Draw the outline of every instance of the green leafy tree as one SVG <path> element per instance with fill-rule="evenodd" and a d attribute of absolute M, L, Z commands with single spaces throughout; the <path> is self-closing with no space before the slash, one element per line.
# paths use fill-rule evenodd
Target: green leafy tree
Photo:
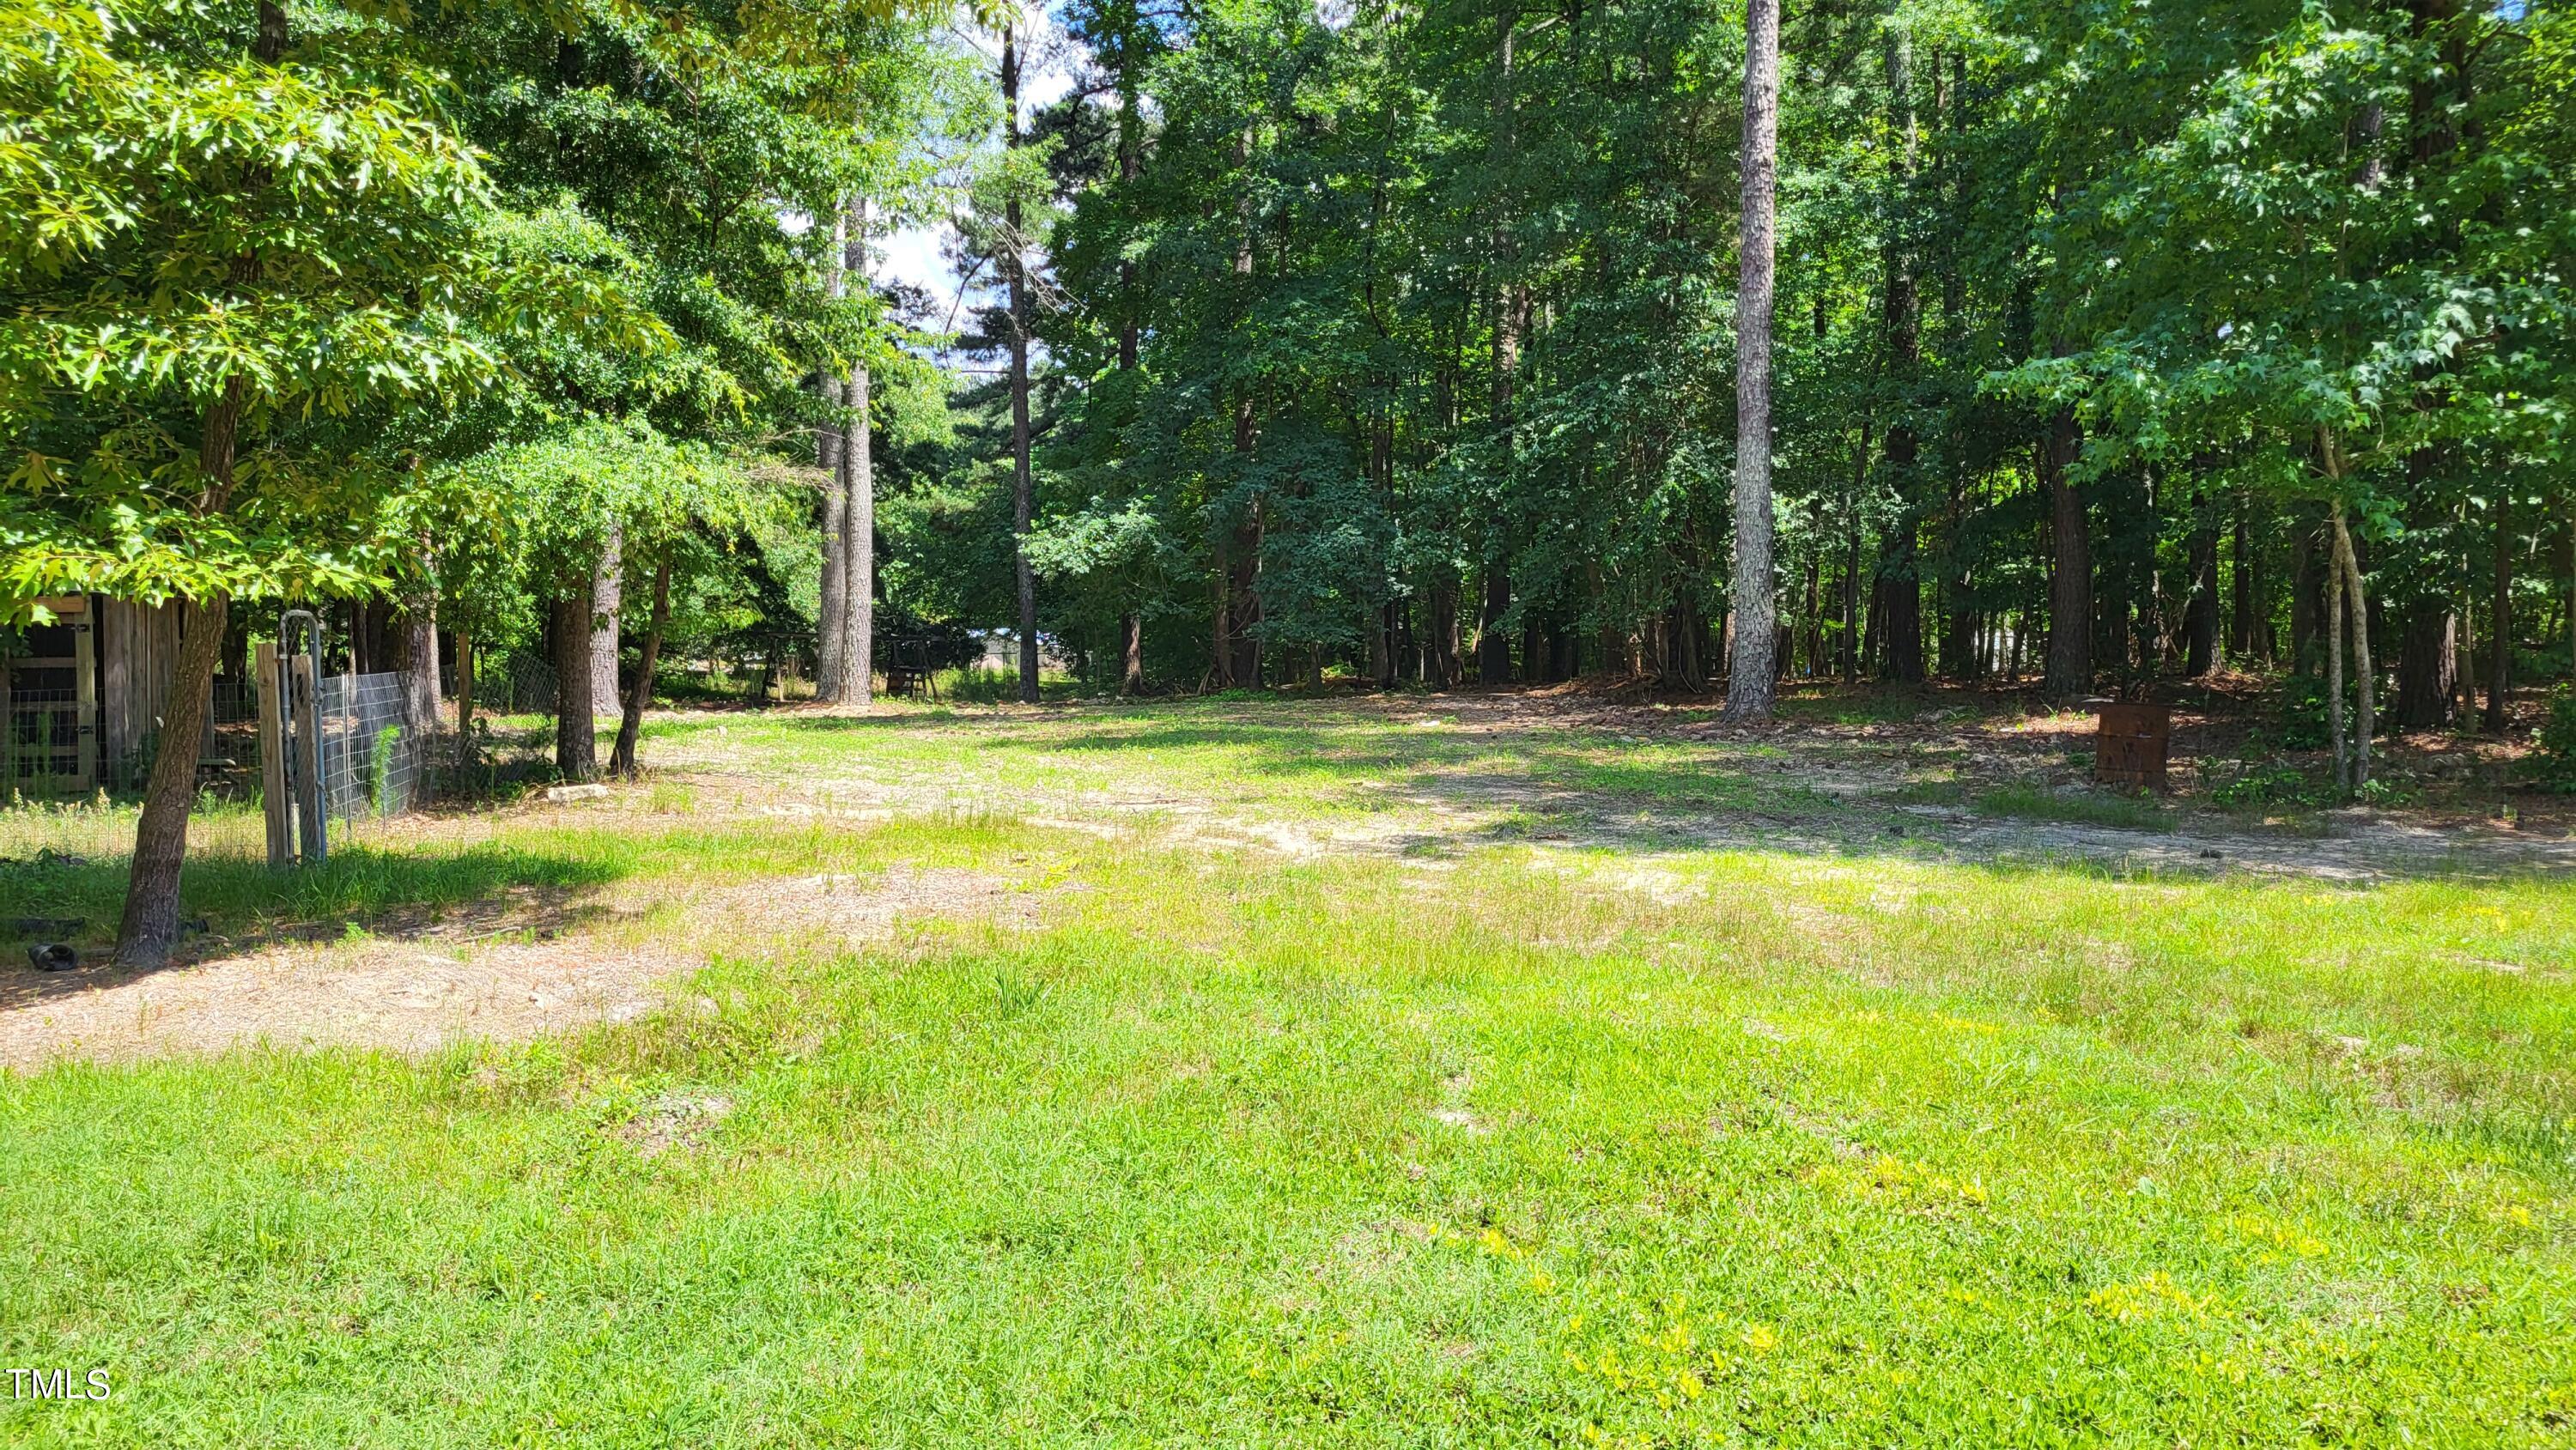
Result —
<path fill-rule="evenodd" d="M 293 36 L 284 11 L 264 2 L 254 14 L 11 0 L 0 57 L 8 143 L 0 148 L 0 205 L 22 219 L 0 259 L 0 403 L 16 456 L 0 511 L 10 599 L 83 588 L 183 605 L 183 649 L 141 816 L 118 952 L 127 965 L 157 965 L 177 938 L 181 871 L 203 708 L 232 601 L 359 587 L 388 579 L 378 511 L 412 479 L 409 467 L 367 446 L 384 419 L 404 409 L 434 408 L 483 384 L 498 366 L 488 340 L 517 321 L 562 318 L 554 298 L 495 267 L 480 228 L 492 195 L 478 160 L 435 108 L 436 77 L 363 22 Z"/>

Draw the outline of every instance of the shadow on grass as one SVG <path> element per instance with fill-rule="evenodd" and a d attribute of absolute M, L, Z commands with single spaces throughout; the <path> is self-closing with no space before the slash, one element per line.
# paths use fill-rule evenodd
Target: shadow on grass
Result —
<path fill-rule="evenodd" d="M 851 733 L 884 733 L 931 723 L 945 723 L 959 718 L 944 705 L 895 713 L 863 715 L 807 713 L 784 710 L 730 710 L 704 709 L 691 705 L 691 713 L 705 718 L 691 719 L 661 718 L 647 720 L 642 736 L 646 744 L 658 740 L 686 740 L 729 728 L 765 728 L 794 733 L 834 734 Z M 1000 723 L 1013 723 L 1011 717 L 1000 717 Z"/>
<path fill-rule="evenodd" d="M 1984 725 L 2024 702 L 2014 691 L 1933 689 L 1897 692 L 1809 685 L 1782 702 L 1794 728 L 1750 734 L 1676 733 L 1671 727 L 1715 725 L 1686 709 L 1663 721 L 1511 710 L 1517 697 L 1156 700 L 1095 711 L 955 717 L 966 742 L 996 756 L 1109 760 L 1163 751 L 1221 798 L 1227 779 L 1320 787 L 1319 806 L 1428 810 L 1451 818 L 1444 827 L 1376 837 L 1374 849 L 1438 854 L 1482 844 L 1544 842 L 1626 851 L 1750 849 L 1836 857 L 2069 866 L 2121 875 L 2210 875 L 2249 866 L 2267 873 L 2350 881 L 2576 874 L 2576 845 L 2486 840 L 2454 850 L 2368 833 L 2325 841 L 2244 831 L 2162 806 L 1994 775 L 1992 755 L 2012 774 L 2049 770 L 2049 743 L 1983 737 Z M 885 716 L 787 715 L 769 721 L 786 735 L 889 731 L 951 721 L 912 713 Z M 1832 725 L 1910 720 L 1936 728 L 1855 735 Z M 1234 805 L 1257 805 L 1263 791 L 1246 788 Z M 1960 779 L 1957 773 L 1982 761 L 1988 774 Z"/>
<path fill-rule="evenodd" d="M 275 870 L 256 860 L 220 857 L 190 861 L 182 877 L 183 917 L 192 928 L 173 959 L 174 967 L 216 952 L 240 951 L 284 941 L 330 939 L 357 927 L 376 935 L 411 936 L 436 926 L 444 937 L 486 931 L 563 932 L 595 923 L 609 914 L 594 898 L 598 889 L 628 875 L 628 867 L 614 861 L 485 846 L 446 856 L 384 851 L 358 845 L 342 849 L 319 867 Z M 20 862 L 0 867 L 0 899 L 11 903 L 11 916 L 81 922 L 67 937 L 91 959 L 112 944 L 126 893 L 129 861 L 120 857 L 79 861 Z M 11 961 L 0 969 L 0 1012 L 109 983 L 111 975 L 90 971 L 41 976 L 24 965 L 23 944 L 11 944 Z"/>

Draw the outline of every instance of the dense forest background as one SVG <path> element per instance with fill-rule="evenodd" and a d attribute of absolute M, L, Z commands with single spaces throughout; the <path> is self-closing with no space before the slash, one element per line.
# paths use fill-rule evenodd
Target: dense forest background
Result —
<path fill-rule="evenodd" d="M 2477 706 L 2475 690 L 2567 664 L 2569 258 L 2576 231 L 2567 14 L 2561 7 L 2398 5 L 1791 5 L 1783 30 L 1774 455 L 1780 669 L 1882 680 L 2043 678 L 2055 694 L 2224 663 L 2323 670 L 2335 504 L 2345 505 L 2394 726 L 2440 726 Z M 1095 57 L 1091 83 L 1036 119 L 1058 207 L 1038 398 L 1039 616 L 1094 672 L 1184 686 L 1312 681 L 1330 668 L 1380 682 L 1550 680 L 1605 669 L 1699 691 L 1720 667 L 1729 606 L 1741 6 L 1467 3 L 1404 7 L 1076 5 L 1067 18 Z M 983 494 L 980 537 L 957 511 L 900 509 L 897 574 L 943 611 L 1007 618 L 1006 572 L 935 552 L 998 532 L 1003 509 Z"/>
<path fill-rule="evenodd" d="M 2339 779 L 2361 784 L 2374 730 L 2508 725 L 2513 692 L 2576 666 L 2576 494 L 2568 416 L 2576 391 L 2576 15 L 2556 2 L 1917 4 L 1068 0 L 1051 14 L 886 0 L 152 6 L 0 0 L 0 400 L 12 458 L 0 497 L 0 601 L 21 621 L 63 591 L 176 601 L 189 613 L 177 713 L 292 601 L 345 612 L 348 638 L 473 717 L 478 662 L 550 658 L 563 774 L 597 770 L 589 718 L 623 712 L 611 767 L 631 771 L 644 706 L 738 665 L 856 704 L 897 656 L 953 665 L 1007 638 L 1028 700 L 1051 658 L 1088 688 L 1145 691 L 1552 682 L 1591 672 L 1695 694 L 1748 657 L 1789 678 L 2032 682 L 2054 699 L 2239 666 L 2330 712 Z M 936 235 L 964 280 L 951 297 L 886 275 L 888 241 Z M 194 760 L 163 752 L 143 835 L 182 819 Z M 1777 68 L 1777 172 L 1742 165 L 1763 102 Z M 1770 236 L 1777 295 L 1743 307 L 1747 236 Z M 1072 87 L 1037 104 L 1024 83 L 1033 51 Z"/>

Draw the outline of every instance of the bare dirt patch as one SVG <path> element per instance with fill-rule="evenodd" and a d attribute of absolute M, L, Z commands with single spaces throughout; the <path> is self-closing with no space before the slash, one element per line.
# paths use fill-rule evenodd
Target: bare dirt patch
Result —
<path fill-rule="evenodd" d="M 210 1053 L 260 1042 L 294 1050 L 346 1045 L 420 1054 L 465 1038 L 520 1040 L 601 1020 L 622 1020 L 650 1010 L 660 999 L 657 980 L 696 962 L 688 956 L 653 948 L 610 948 L 592 940 L 569 938 L 537 943 L 491 943 L 450 954 L 419 941 L 379 940 L 356 944 L 282 946 L 158 972 L 132 973 L 101 967 L 45 978 L 0 1015 L 0 1064 L 21 1071 L 61 1058 L 103 1061 L 186 1053 Z"/>
<path fill-rule="evenodd" d="M 489 940 L 489 912 L 353 941 L 283 942 L 155 972 L 124 972 L 103 964 L 63 973 L 10 972 L 0 995 L 0 1068 L 24 1072 L 58 1059 L 101 1061 L 220 1051 L 260 1043 L 298 1050 L 345 1046 L 423 1054 L 461 1040 L 516 1041 L 646 1014 L 665 1001 L 664 979 L 698 968 L 713 951 L 767 948 L 814 932 L 854 946 L 887 942 L 906 925 L 940 919 L 986 921 L 1020 929 L 1039 925 L 1048 892 L 970 871 L 899 867 L 881 876 L 770 879 L 717 890 L 679 903 L 671 926 L 656 941 L 633 942 L 636 931 L 524 930 L 542 940 Z M 617 924 L 638 916 L 594 905 L 573 918 Z M 525 912 L 500 918 L 508 929 L 524 929 Z M 562 902 L 548 902 L 547 920 L 563 920 Z"/>
<path fill-rule="evenodd" d="M 2086 792 L 2094 719 L 2084 712 L 2039 710 L 2012 692 L 1926 691 L 1917 710 L 1883 719 L 1782 718 L 1750 726 L 1721 720 L 1708 704 L 1655 702 L 1625 692 L 1554 686 L 1489 694 L 1353 696 L 1244 710 L 1246 724 L 1276 726 L 1283 711 L 1310 709 L 1482 740 L 1528 768 L 1496 769 L 1490 761 L 1406 762 L 1374 788 L 1375 814 L 1326 820 L 1271 819 L 1170 782 L 1129 777 L 1120 788 L 1146 794 L 1169 839 L 1201 846 L 1263 849 L 1298 858 L 1337 853 L 1412 854 L 1507 840 L 1651 853 L 1710 848 L 2001 864 L 2083 863 L 2115 870 L 2202 876 L 2248 873 L 2360 884 L 2428 877 L 2480 879 L 2518 873 L 2576 874 L 2576 821 L 2558 823 L 2522 792 L 2522 826 L 2515 830 L 2434 793 L 2429 782 L 2476 777 L 2484 790 L 2500 790 L 2513 750 L 2443 738 L 2391 742 L 2385 752 L 2392 777 L 2428 783 L 2421 804 L 2306 811 L 2288 828 L 2205 807 L 2207 768 L 2229 763 L 2251 728 L 2244 704 L 2213 690 L 2205 703 L 2176 710 L 2175 814 L 2158 830 L 1978 814 L 1961 806 L 1912 803 L 1908 796 L 1933 783 L 1955 801 L 2001 786 Z M 1658 746 L 1651 794 L 1592 785 L 1563 752 Z M 1119 801 L 1109 809 L 1142 813 L 1148 803 Z"/>

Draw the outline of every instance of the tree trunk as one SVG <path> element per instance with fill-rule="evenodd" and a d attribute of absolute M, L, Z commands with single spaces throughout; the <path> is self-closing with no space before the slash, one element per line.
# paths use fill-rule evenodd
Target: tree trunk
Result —
<path fill-rule="evenodd" d="M 2234 565 L 2229 636 L 2231 649 L 2240 662 L 2269 662 L 2268 621 L 2257 622 L 2255 601 L 2257 596 L 2253 542 L 2246 512 L 2251 502 L 2240 497 L 2232 524 L 2232 555 Z"/>
<path fill-rule="evenodd" d="M 2364 582 L 2340 501 L 2332 512 L 2335 543 L 2349 600 L 2356 693 L 2356 710 L 2352 786 L 2357 790 L 2369 784 L 2372 739 L 2375 729 L 2374 706 L 2374 675 L 2369 639 L 2369 614 Z"/>
<path fill-rule="evenodd" d="M 1729 668 L 1728 714 L 1740 719 L 1764 719 L 1772 713 L 1776 690 L 1775 645 L 1774 519 L 1771 474 L 1771 335 L 1774 307 L 1774 220 L 1777 179 L 1777 117 L 1779 93 L 1779 0 L 1747 0 L 1740 195 L 1740 277 L 1737 303 L 1738 429 L 1734 499 L 1735 553 L 1730 602 L 1735 628 Z"/>
<path fill-rule="evenodd" d="M 1880 586 L 1884 594 L 1885 650 L 1881 657 L 1883 676 L 1889 683 L 1918 684 L 1925 680 L 1919 554 L 1908 519 L 1900 518 L 1894 525 L 1901 533 L 1882 564 Z"/>
<path fill-rule="evenodd" d="M 591 639 L 591 592 L 577 587 L 578 592 L 569 591 L 555 601 L 553 627 L 556 671 L 557 773 L 568 782 L 586 782 L 597 774 Z"/>
<path fill-rule="evenodd" d="M 1671 684 L 1683 692 L 1695 695 L 1707 693 L 1709 685 L 1706 663 L 1707 629 L 1694 600 L 1685 594 L 1676 600 L 1670 614 L 1672 673 Z M 1775 641 L 1774 664 L 1786 661 L 1786 653 Z"/>
<path fill-rule="evenodd" d="M 460 628 L 453 633 L 457 682 L 456 686 L 457 700 L 458 739 L 454 755 L 456 767 L 461 771 L 475 764 L 478 749 L 474 728 L 476 704 L 476 663 L 472 638 L 468 630 Z"/>
<path fill-rule="evenodd" d="M 1444 691 L 1453 687 L 1460 681 L 1458 598 L 1454 583 L 1445 582 L 1431 590 L 1426 606 L 1428 616 L 1425 622 L 1429 635 L 1429 650 L 1435 687 Z"/>
<path fill-rule="evenodd" d="M 1841 616 L 1842 636 L 1839 642 L 1840 672 L 1845 685 L 1858 684 L 1862 662 L 1861 648 L 1860 563 L 1862 543 L 1858 506 L 1867 481 L 1871 430 L 1866 420 L 1861 429 L 1854 459 L 1851 499 L 1845 523 L 1844 550 L 1841 584 Z"/>
<path fill-rule="evenodd" d="M 2511 606 L 2512 557 L 2511 552 L 2511 488 L 2500 489 L 2496 515 L 2491 606 L 2488 640 L 2487 694 L 2482 726 L 2488 734 L 2503 734 L 2508 724 L 2507 702 L 2511 685 L 2511 642 L 2513 638 Z"/>
<path fill-rule="evenodd" d="M 1226 553 L 1227 531 L 1219 529 L 1216 535 L 1211 573 L 1211 613 L 1209 681 L 1216 690 L 1232 687 L 1231 617 L 1229 588 L 1230 568 Z"/>
<path fill-rule="evenodd" d="M 838 704 L 866 706 L 873 698 L 874 488 L 871 428 L 872 374 L 864 357 L 854 361 L 844 390 L 849 414 L 845 421 L 839 478 L 844 493 L 843 574 L 846 580 L 840 651 L 845 666 L 841 687 L 831 698 Z M 868 287 L 865 201 L 854 196 L 848 209 L 849 237 L 846 272 L 855 287 Z"/>
<path fill-rule="evenodd" d="M 437 634 L 437 587 L 433 577 L 420 583 L 405 602 L 403 617 L 404 661 L 403 700 L 406 728 L 420 741 L 425 752 L 440 731 L 442 686 Z M 423 569 L 434 569 L 434 557 L 425 540 L 421 541 Z"/>
<path fill-rule="evenodd" d="M 1478 640 L 1478 683 L 1488 688 L 1510 684 L 1512 676 L 1511 648 L 1503 622 L 1511 604 L 1511 589 L 1505 565 L 1497 560 L 1486 567 Z"/>
<path fill-rule="evenodd" d="M 2304 505 L 2296 513 L 2292 578 L 2290 665 L 2295 675 L 2310 675 L 2322 660 L 2319 645 L 2324 631 L 2325 593 L 2335 585 L 2335 572 L 2330 551 L 2322 547 L 2323 523 Z"/>
<path fill-rule="evenodd" d="M 816 428 L 816 462 L 825 475 L 821 514 L 821 565 L 819 585 L 816 680 L 818 696 L 827 702 L 840 699 L 845 675 L 845 634 L 842 627 L 848 600 L 847 496 L 842 451 L 847 432 L 837 417 Z M 828 297 L 837 302 L 847 297 L 848 209 L 836 208 L 832 241 L 825 256 L 825 286 Z M 820 397 L 835 411 L 847 405 L 841 382 L 827 366 L 820 382 Z"/>
<path fill-rule="evenodd" d="M 115 958 L 121 968 L 148 970 L 164 965 L 179 936 L 181 912 L 180 888 L 189 814 L 196 796 L 196 777 L 212 683 L 220 655 L 230 599 L 217 593 L 202 604 L 182 603 L 180 650 L 145 790 Z"/>
<path fill-rule="evenodd" d="M 180 935 L 181 876 L 212 682 L 221 654 L 230 600 L 218 592 L 203 601 L 182 603 L 180 649 L 138 824 L 114 960 L 122 968 L 151 971 L 165 964 Z M 199 452 L 200 475 L 207 481 L 195 504 L 201 518 L 223 509 L 233 488 L 239 425 L 247 403 L 244 380 L 236 373 L 203 416 Z M 286 30 L 283 14 L 270 0 L 260 0 L 260 59 L 274 64 L 283 53 Z M 256 256 L 237 262 L 234 272 L 245 279 L 257 275 Z"/>
<path fill-rule="evenodd" d="M 2399 729 L 2439 729 L 2452 723 L 2458 679 L 2457 621 L 2450 599 L 2434 596 L 2421 600 L 2405 612 L 2400 628 L 2397 696 L 2392 713 Z"/>
<path fill-rule="evenodd" d="M 1526 327 L 1529 294 L 1516 277 L 1516 245 L 1511 227 L 1513 200 L 1506 194 L 1492 234 L 1495 267 L 1492 408 L 1502 458 L 1491 525 L 1498 536 L 1504 527 L 1515 470 L 1515 398 L 1521 339 Z M 1509 684 L 1512 674 L 1511 650 L 1504 623 L 1511 606 L 1507 540 L 1489 535 L 1478 636 L 1478 683 L 1489 688 Z M 1497 173 L 1508 177 L 1516 154 L 1516 109 L 1513 91 L 1515 9 L 1510 6 L 1497 7 L 1498 32 L 1495 95 Z"/>
<path fill-rule="evenodd" d="M 612 713 L 618 696 L 619 656 L 620 652 L 619 621 L 622 604 L 622 530 L 613 524 L 608 530 L 604 550 L 595 578 L 590 608 L 588 668 L 592 679 L 590 698 L 596 715 Z"/>
<path fill-rule="evenodd" d="M 610 773 L 631 781 L 638 773 L 636 760 L 642 716 L 650 702 L 658 656 L 669 615 L 670 558 L 667 546 L 656 564 L 648 632 L 640 651 L 638 675 L 624 697 L 619 731 L 612 751 Z"/>
<path fill-rule="evenodd" d="M 1804 649 L 1804 674 L 1813 677 L 1821 672 L 1823 651 L 1821 550 L 1810 550 L 1804 589 L 1806 635 Z"/>
<path fill-rule="evenodd" d="M 1885 66 L 1895 147 L 1889 172 L 1891 226 L 1884 251 L 1884 321 L 1891 382 L 1895 391 L 1884 450 L 1898 510 L 1888 529 L 1879 570 L 1885 628 L 1884 679 L 1895 684 L 1920 684 L 1925 678 L 1918 535 L 1921 494 L 1918 436 L 1912 420 L 1913 392 L 1920 366 L 1920 305 L 1907 222 L 1917 150 L 1911 89 L 1912 60 L 1910 40 L 1902 29 L 1891 29 L 1886 37 Z"/>
<path fill-rule="evenodd" d="M 2215 520 L 2207 515 L 2208 502 L 2204 497 L 2196 502 L 2197 515 L 2189 541 L 2190 594 L 2185 607 L 2185 677 L 2200 678 L 2215 666 L 2219 636 L 2218 534 Z"/>
<path fill-rule="evenodd" d="M 2342 588 L 2342 554 L 2331 547 L 2327 554 L 2326 603 L 2326 657 L 2328 728 L 2334 763 L 2334 783 L 2338 793 L 2348 792 L 2352 785 L 2350 752 L 2347 739 L 2344 681 L 2344 594 Z M 2334 529 L 2339 537 L 2342 529 L 2341 503 L 2334 504 Z"/>
<path fill-rule="evenodd" d="M 1257 628 L 1262 618 L 1259 582 L 1263 536 L 1262 510 L 1258 498 L 1246 501 L 1227 548 L 1226 613 L 1228 624 L 1226 675 L 1233 685 L 1257 689 L 1261 683 L 1261 637 Z M 1235 449 L 1238 456 L 1248 459 L 1255 447 L 1256 431 L 1252 399 L 1248 395 L 1239 402 L 1235 423 Z"/>
<path fill-rule="evenodd" d="M 1961 546 L 1967 508 L 1960 471 L 1964 465 L 1954 459 L 1945 517 L 1945 565 L 1941 591 L 1943 610 L 1940 668 L 1953 679 L 1976 679 L 1983 675 L 1981 646 L 1982 621 L 1971 603 L 1970 552 Z"/>
<path fill-rule="evenodd" d="M 2091 555 L 2085 506 L 2070 474 L 2080 443 L 2076 420 L 2070 409 L 2061 409 L 2050 417 L 2040 451 L 2039 472 L 2051 506 L 2052 569 L 2049 622 L 2043 692 L 2059 702 L 2083 695 L 2091 688 L 2093 669 L 2091 646 Z"/>
<path fill-rule="evenodd" d="M 1028 362 L 1028 328 L 1021 206 L 1015 194 L 1006 204 L 1005 262 L 1008 286 L 1014 501 L 1015 578 L 1019 635 L 1019 699 L 1033 705 L 1039 701 L 1039 650 L 1033 571 L 1025 548 L 1033 513 Z M 1015 152 L 1022 144 L 1019 108 L 1020 71 L 1014 28 L 1004 26 L 1001 68 L 1007 147 Z"/>

